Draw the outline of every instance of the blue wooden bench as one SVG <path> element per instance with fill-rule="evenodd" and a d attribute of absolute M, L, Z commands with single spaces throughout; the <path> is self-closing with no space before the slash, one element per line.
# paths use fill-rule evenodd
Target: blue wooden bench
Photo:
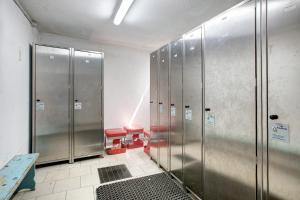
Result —
<path fill-rule="evenodd" d="M 14 193 L 19 191 L 23 189 L 26 189 L 35 190 L 35 183 L 34 179 L 35 173 L 35 163 L 39 155 L 40 154 L 28 154 L 24 155 L 18 155 L 16 156 L 12 159 L 1 169 L 0 170 L 0 200 L 8 200 L 12 197 Z"/>

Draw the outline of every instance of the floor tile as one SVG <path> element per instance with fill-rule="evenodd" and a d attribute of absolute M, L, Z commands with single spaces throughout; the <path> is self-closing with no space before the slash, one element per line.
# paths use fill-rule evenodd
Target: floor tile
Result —
<path fill-rule="evenodd" d="M 71 168 L 70 171 L 70 177 L 77 177 L 85 175 L 87 175 L 91 174 L 91 170 L 89 166 L 82 166 L 78 168 Z"/>
<path fill-rule="evenodd" d="M 45 182 L 50 182 L 54 181 L 61 180 L 69 178 L 70 174 L 70 169 L 66 168 L 62 169 L 56 169 L 49 171 L 44 181 Z"/>
<path fill-rule="evenodd" d="M 80 177 L 74 177 L 76 178 L 71 178 L 63 180 L 58 181 L 55 183 L 54 190 L 55 193 L 59 192 L 66 191 L 79 188 L 80 186 Z"/>
<path fill-rule="evenodd" d="M 65 200 L 66 198 L 66 192 L 59 192 L 61 193 L 56 193 L 48 195 L 37 197 L 36 200 Z"/>
<path fill-rule="evenodd" d="M 93 200 L 95 199 L 94 190 L 92 186 L 88 187 L 86 187 L 74 190 L 71 190 L 67 192 L 66 200 Z"/>
<path fill-rule="evenodd" d="M 94 174 L 84 175 L 86 176 L 81 176 L 81 187 L 83 187 L 95 185 L 100 184 L 99 175 L 95 173 Z"/>
<path fill-rule="evenodd" d="M 54 186 L 55 183 L 53 182 L 46 182 L 48 183 L 44 183 L 36 184 L 36 188 L 35 191 L 28 191 L 24 192 L 24 194 L 22 198 L 22 199 L 27 200 L 32 199 L 32 198 L 44 195 L 51 194 L 53 190 Z"/>

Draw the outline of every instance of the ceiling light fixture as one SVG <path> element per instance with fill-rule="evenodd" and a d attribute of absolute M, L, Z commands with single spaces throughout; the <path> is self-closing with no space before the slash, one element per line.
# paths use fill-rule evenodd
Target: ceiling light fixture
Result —
<path fill-rule="evenodd" d="M 123 20 L 129 9 L 132 4 L 133 4 L 134 0 L 122 0 L 120 7 L 118 10 L 118 11 L 114 19 L 113 23 L 116 25 L 120 25 L 120 24 Z"/>

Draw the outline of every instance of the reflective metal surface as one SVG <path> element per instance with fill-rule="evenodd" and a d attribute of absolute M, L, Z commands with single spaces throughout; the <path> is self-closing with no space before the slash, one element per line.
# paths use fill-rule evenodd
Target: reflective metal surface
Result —
<path fill-rule="evenodd" d="M 73 59 L 74 75 L 74 154 L 75 158 L 93 155 L 98 155 L 102 153 L 104 148 L 103 144 L 104 140 L 103 136 L 104 136 L 103 130 L 102 119 L 102 66 L 103 54 L 90 52 L 79 51 L 75 50 Z"/>
<path fill-rule="evenodd" d="M 158 144 L 159 140 L 158 123 L 158 78 L 159 62 L 158 64 L 159 56 L 159 52 L 157 51 L 153 52 L 150 56 L 150 130 L 151 134 L 150 139 L 150 156 L 151 156 L 153 160 L 158 161 Z"/>
<path fill-rule="evenodd" d="M 173 175 L 181 181 L 183 181 L 182 168 L 183 170 L 183 122 L 182 115 L 183 117 L 182 108 L 182 91 L 183 93 L 182 82 L 183 52 L 182 39 L 178 39 L 180 40 L 175 41 L 170 44 L 170 157 L 170 170 Z"/>
<path fill-rule="evenodd" d="M 35 88 L 33 100 L 33 105 L 34 115 L 33 124 L 34 144 L 33 151 L 40 154 L 38 161 L 38 163 L 43 163 L 61 160 L 69 160 L 70 151 L 69 138 L 69 125 L 70 121 L 69 114 L 69 88 L 70 82 L 69 77 L 70 65 L 69 67 L 70 53 L 69 49 L 62 49 L 36 45 L 35 48 L 35 57 L 33 69 L 34 72 L 33 77 Z"/>
<path fill-rule="evenodd" d="M 255 88 L 256 84 L 255 71 L 255 9 L 254 2 L 252 1 L 235 8 L 211 20 L 205 24 L 205 39 L 204 43 L 205 67 L 205 144 L 204 196 L 204 199 L 215 200 L 256 200 L 256 93 Z"/>
<path fill-rule="evenodd" d="M 202 176 L 203 169 L 202 147 L 203 140 L 202 127 L 202 75 L 202 31 L 200 27 L 190 33 L 183 35 L 184 49 L 183 76 L 183 97 L 184 137 L 184 169 L 183 167 L 184 184 L 197 195 L 201 198 L 203 193 Z"/>
<path fill-rule="evenodd" d="M 268 186 L 269 195 L 268 199 L 273 200 L 298 200 L 300 196 L 300 125 L 299 121 L 300 117 L 300 94 L 299 90 L 300 80 L 299 78 L 300 70 L 300 0 L 289 1 L 282 0 L 269 0 L 268 3 L 268 84 L 268 110 L 269 118 L 268 137 L 269 151 L 268 149 L 269 163 Z M 282 130 L 285 126 L 289 130 Z M 276 128 L 279 124 L 282 128 Z M 274 115 L 278 116 L 277 120 Z"/>
<path fill-rule="evenodd" d="M 159 163 L 165 170 L 169 170 L 169 157 L 170 159 L 169 152 L 169 47 L 170 46 L 166 45 L 159 50 L 160 54 L 159 63 L 159 114 L 159 135 L 160 139 L 159 146 L 160 147 L 159 152 Z"/>

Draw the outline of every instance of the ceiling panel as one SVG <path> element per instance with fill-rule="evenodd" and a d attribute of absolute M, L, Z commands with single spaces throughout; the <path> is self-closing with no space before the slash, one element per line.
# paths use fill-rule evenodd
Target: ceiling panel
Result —
<path fill-rule="evenodd" d="M 195 27 L 221 12 L 233 6 L 242 0 L 145 0 L 136 0 L 130 9 L 123 22 L 120 26 L 115 26 L 113 23 L 114 16 L 122 0 L 25 0 L 19 0 L 22 6 L 37 24 L 40 31 L 89 40 L 93 42 L 119 44 L 144 49 L 153 50 L 170 41 L 176 38 L 187 31 Z"/>

